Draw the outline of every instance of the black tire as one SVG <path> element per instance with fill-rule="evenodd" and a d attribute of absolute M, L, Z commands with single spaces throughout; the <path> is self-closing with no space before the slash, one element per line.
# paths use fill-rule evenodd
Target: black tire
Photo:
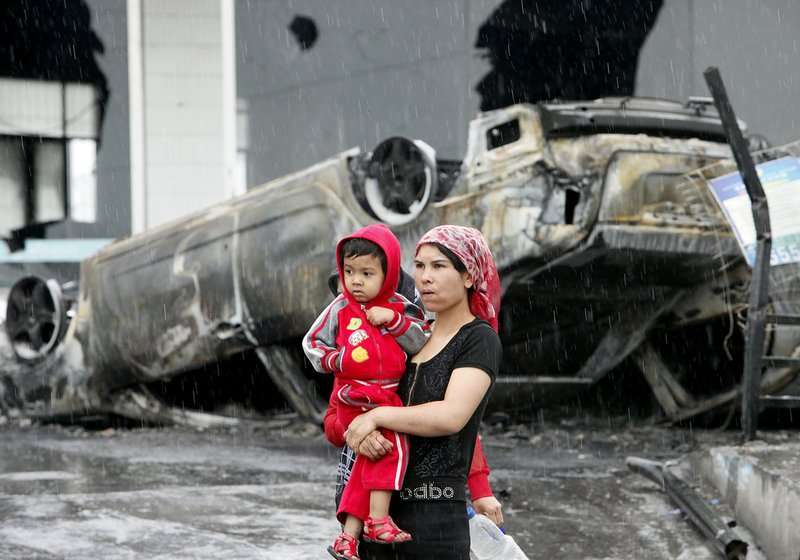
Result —
<path fill-rule="evenodd" d="M 8 295 L 5 325 L 7 336 L 15 354 L 21 361 L 34 362 L 43 359 L 54 351 L 66 330 L 67 318 L 64 300 L 59 283 L 52 279 L 46 280 L 32 276 L 21 279 L 15 283 Z"/>

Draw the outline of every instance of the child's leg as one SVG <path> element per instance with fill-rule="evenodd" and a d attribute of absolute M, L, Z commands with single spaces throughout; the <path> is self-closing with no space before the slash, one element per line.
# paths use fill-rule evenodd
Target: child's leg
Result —
<path fill-rule="evenodd" d="M 348 516 L 354 516 L 359 519 L 364 519 L 369 516 L 369 506 L 370 494 L 369 490 L 364 488 L 362 482 L 363 465 L 368 462 L 365 457 L 357 457 L 347 484 L 344 490 L 337 512 L 337 517 L 343 525 L 346 521 Z"/>
<path fill-rule="evenodd" d="M 348 514 L 343 527 L 343 532 L 338 535 L 331 546 L 327 549 L 331 555 L 339 560 L 358 560 L 358 542 L 363 526 L 362 522 L 356 517 Z"/>
<path fill-rule="evenodd" d="M 390 490 L 372 490 L 370 493 L 370 517 L 374 519 L 380 519 L 386 517 L 389 513 L 389 509 L 392 493 Z"/>
<path fill-rule="evenodd" d="M 337 536 L 332 546 L 327 549 L 331 555 L 340 560 L 358 560 L 358 542 L 363 530 L 363 522 L 361 518 L 367 518 L 369 503 L 369 493 L 363 489 L 359 490 L 356 486 L 360 487 L 360 477 L 358 465 L 363 461 L 356 460 L 354 468 L 346 487 L 336 516 L 343 524 L 343 532 Z M 359 516 L 353 514 L 354 511 L 361 512 Z"/>
<path fill-rule="evenodd" d="M 377 461 L 364 461 L 363 473 L 361 479 L 364 487 L 369 489 L 369 518 L 365 520 L 363 531 L 365 540 L 374 542 L 387 543 L 397 543 L 412 540 L 412 536 L 398 527 L 389 515 L 389 508 L 393 491 L 400 490 L 406 467 L 408 454 L 407 437 L 403 434 L 398 434 L 381 428 L 382 435 L 396 444 L 394 448 L 382 458 Z"/>
<path fill-rule="evenodd" d="M 392 495 L 392 491 L 388 490 L 370 490 L 370 516 L 365 520 L 363 529 L 365 541 L 384 543 L 387 544 L 405 542 L 412 540 L 412 536 L 407 532 L 401 529 L 397 526 L 389 515 L 389 507 Z"/>
<path fill-rule="evenodd" d="M 358 539 L 360 536 L 363 526 L 363 522 L 359 519 L 353 515 L 348 514 L 345 521 L 343 531 L 348 534 Z M 388 512 L 388 505 L 387 510 Z"/>
<path fill-rule="evenodd" d="M 392 449 L 379 459 L 372 461 L 364 461 L 362 477 L 363 486 L 371 491 L 376 490 L 398 491 L 402 489 L 402 485 L 407 466 L 408 450 L 408 439 L 406 435 L 381 428 L 380 433 L 393 444 Z"/>

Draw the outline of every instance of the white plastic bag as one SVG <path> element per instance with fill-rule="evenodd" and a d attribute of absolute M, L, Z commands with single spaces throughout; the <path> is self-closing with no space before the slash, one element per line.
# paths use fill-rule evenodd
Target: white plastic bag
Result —
<path fill-rule="evenodd" d="M 481 514 L 476 514 L 472 509 L 468 507 L 470 539 L 470 554 L 471 560 L 529 560 L 513 539 L 512 537 L 503 533 L 492 520 Z"/>

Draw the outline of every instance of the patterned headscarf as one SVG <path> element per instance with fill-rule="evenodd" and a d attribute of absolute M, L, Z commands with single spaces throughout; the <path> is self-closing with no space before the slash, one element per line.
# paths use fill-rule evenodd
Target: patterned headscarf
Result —
<path fill-rule="evenodd" d="M 489 323 L 496 332 L 498 328 L 498 317 L 500 306 L 501 287 L 499 277 L 492 254 L 481 232 L 474 228 L 452 225 L 442 225 L 434 228 L 425 233 L 419 241 L 416 248 L 417 253 L 421 245 L 435 243 L 445 247 L 454 253 L 464 265 L 473 282 L 473 289 L 469 301 L 469 305 L 471 313 Z"/>

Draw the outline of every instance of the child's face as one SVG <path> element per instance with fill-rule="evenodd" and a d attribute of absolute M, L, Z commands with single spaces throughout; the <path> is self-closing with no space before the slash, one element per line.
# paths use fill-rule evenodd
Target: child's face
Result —
<path fill-rule="evenodd" d="M 358 303 L 366 303 L 376 297 L 380 291 L 384 281 L 384 275 L 379 258 L 374 255 L 361 255 L 352 257 L 344 257 L 343 262 L 343 267 L 345 286 L 347 290 L 354 298 Z"/>

